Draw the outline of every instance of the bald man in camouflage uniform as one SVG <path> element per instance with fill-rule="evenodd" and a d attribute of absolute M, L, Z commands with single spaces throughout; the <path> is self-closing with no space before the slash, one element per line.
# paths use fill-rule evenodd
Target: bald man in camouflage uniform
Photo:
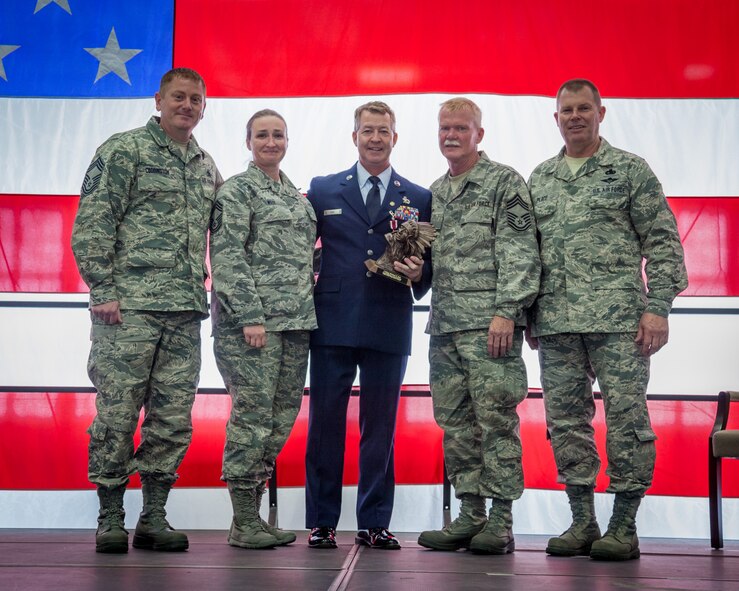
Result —
<path fill-rule="evenodd" d="M 145 127 L 114 135 L 99 148 L 85 176 L 72 237 L 72 248 L 81 274 L 90 289 L 92 328 L 88 374 L 97 391 L 97 414 L 89 430 L 89 480 L 96 485 L 100 504 L 96 542 L 97 552 L 117 553 L 128 552 L 128 533 L 124 528 L 123 497 L 130 475 L 138 471 L 142 481 L 144 505 L 134 536 L 133 547 L 174 551 L 189 548 L 186 534 L 172 530 L 165 517 L 165 503 L 191 439 L 191 413 L 200 371 L 200 323 L 207 313 L 204 285 L 206 233 L 220 176 L 211 156 L 198 146 L 191 133 L 202 117 L 205 101 L 205 84 L 197 72 L 180 67 L 165 74 L 154 100 L 161 117 L 152 117 Z M 142 407 L 145 411 L 140 443 L 134 454 L 133 437 Z"/>
<path fill-rule="evenodd" d="M 657 178 L 643 159 L 611 146 L 599 136 L 599 125 L 606 114 L 596 87 L 588 80 L 570 80 L 558 91 L 555 117 L 566 145 L 559 154 L 535 168 L 529 182 L 540 238 L 543 271 L 541 289 L 534 308 L 530 342 L 535 349 L 538 345 L 547 422 L 560 480 L 565 484 L 574 520 L 568 531 L 548 542 L 547 553 L 560 556 L 589 555 L 594 559 L 623 560 L 640 557 L 635 518 L 642 497 L 651 484 L 655 459 L 655 435 L 651 427 L 646 401 L 650 359 L 668 340 L 668 317 L 674 297 L 688 285 L 676 223 Z M 600 466 L 591 423 L 595 412 L 591 386 L 596 376 L 601 387 L 606 415 L 609 491 L 615 493 L 614 510 L 606 533 L 602 538 L 595 518 L 593 489 Z M 647 290 L 642 279 L 642 260 L 646 260 Z"/>
<path fill-rule="evenodd" d="M 439 116 L 439 147 L 449 163 L 449 172 L 432 184 L 432 222 L 439 232 L 432 248 L 433 275 L 431 313 L 427 330 L 430 334 L 430 380 L 436 421 L 443 428 L 445 461 L 450 480 L 461 503 L 460 516 L 442 530 L 422 532 L 418 541 L 423 547 L 452 551 L 466 546 L 475 553 L 504 554 L 515 550 L 512 528 L 512 502 L 524 492 L 517 406 L 527 395 L 527 376 L 521 354 L 526 308 L 533 302 L 539 286 L 540 264 L 529 192 L 523 179 L 512 168 L 494 162 L 476 148 L 484 135 L 479 107 L 467 99 L 459 98 L 443 102 Z M 492 499 L 489 517 L 486 513 L 486 499 Z"/>
<path fill-rule="evenodd" d="M 316 232 L 316 217 L 311 205 L 273 161 L 270 169 L 254 145 L 250 143 L 255 158 L 246 171 L 227 180 L 217 194 L 217 215 L 211 228 L 211 257 L 215 296 L 213 300 L 214 348 L 217 365 L 232 398 L 232 412 L 227 426 L 222 477 L 227 483 L 234 511 L 234 517 L 229 536 L 229 544 L 244 548 L 266 548 L 292 543 L 296 534 L 273 527 L 258 516 L 266 481 L 272 476 L 277 457 L 289 435 L 301 406 L 308 362 L 310 331 L 317 327 L 313 301 L 313 254 Z M 281 134 L 269 155 L 284 149 L 288 143 L 283 119 L 271 110 L 257 112 L 247 126 L 247 141 L 252 142 L 252 126 L 256 124 L 265 136 L 275 128 Z M 261 327 L 257 337 L 251 327 Z"/>

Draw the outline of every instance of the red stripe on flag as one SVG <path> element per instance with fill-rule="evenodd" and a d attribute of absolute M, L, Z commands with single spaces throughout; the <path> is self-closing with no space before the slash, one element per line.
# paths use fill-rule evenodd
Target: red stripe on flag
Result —
<path fill-rule="evenodd" d="M 77 270 L 70 242 L 79 196 L 0 195 L 0 291 L 17 292 L 63 292 L 72 293 L 88 291 Z"/>
<path fill-rule="evenodd" d="M 87 429 L 95 413 L 94 394 L 26 393 L 0 393 L 0 448 L 15 451 L 0 455 L 0 489 L 55 490 L 92 488 L 87 479 Z M 651 494 L 677 496 L 707 496 L 707 439 L 716 411 L 716 401 L 708 398 L 704 401 L 649 401 L 653 427 L 657 435 L 657 461 Z M 442 433 L 434 420 L 430 397 L 400 397 L 395 450 L 396 479 L 398 484 L 441 484 L 443 471 Z M 193 437 L 191 446 L 179 470 L 178 486 L 201 487 L 223 486 L 220 477 L 226 424 L 230 410 L 230 398 L 225 395 L 197 395 L 193 412 Z M 552 451 L 546 438 L 543 399 L 526 399 L 519 407 L 526 488 L 558 489 Z M 305 486 L 305 439 L 307 431 L 308 401 L 306 397 L 296 423 L 278 461 L 280 486 Z M 344 478 L 345 485 L 356 485 L 358 476 L 358 397 L 352 397 L 349 403 Z M 596 401 L 596 441 L 601 457 L 605 459 L 605 427 L 602 401 Z M 724 475 L 724 497 L 739 497 L 739 471 L 728 469 Z M 597 482 L 597 491 L 604 491 L 608 482 L 604 460 Z"/>
<path fill-rule="evenodd" d="M 239 97 L 325 96 L 432 92 L 554 95 L 562 81 L 575 77 L 592 78 L 607 97 L 739 97 L 739 42 L 735 33 L 739 15 L 739 3 L 734 0 L 705 0 L 698 9 L 694 0 L 621 0 L 585 6 L 574 5 L 570 0 L 530 0 L 518 3 L 507 0 L 470 0 L 457 6 L 445 1 L 411 0 L 324 0 L 318 3 L 301 0 L 250 1 L 216 0 L 205 6 L 200 0 L 178 0 L 175 21 L 174 65 L 196 68 L 205 78 L 210 96 Z"/>
<path fill-rule="evenodd" d="M 70 247 L 71 232 L 79 198 L 72 196 L 0 195 L 0 291 L 17 292 L 33 292 L 82 293 L 88 290 L 79 276 Z M 739 223 L 739 197 L 681 197 L 668 199 L 676 216 L 685 251 L 690 284 L 683 295 L 700 296 L 739 296 Z"/>
<path fill-rule="evenodd" d="M 739 215 L 739 199 L 730 197 L 700 198 L 681 198 L 673 197 L 668 200 L 676 218 L 685 253 L 685 260 L 689 278 L 689 285 L 682 295 L 703 296 L 739 296 Z"/>

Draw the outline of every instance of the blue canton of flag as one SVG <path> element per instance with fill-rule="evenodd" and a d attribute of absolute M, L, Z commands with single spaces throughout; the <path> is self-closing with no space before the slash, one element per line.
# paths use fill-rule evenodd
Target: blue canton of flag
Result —
<path fill-rule="evenodd" d="M 11 97 L 151 97 L 158 89 L 160 77 L 173 66 L 174 0 L 130 0 L 120 1 L 80 0 L 3 0 L 0 4 L 0 96 Z"/>

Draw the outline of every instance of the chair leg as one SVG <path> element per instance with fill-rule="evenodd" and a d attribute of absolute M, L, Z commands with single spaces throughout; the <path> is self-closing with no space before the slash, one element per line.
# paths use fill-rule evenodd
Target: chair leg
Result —
<path fill-rule="evenodd" d="M 277 461 L 273 468 L 273 472 L 268 482 L 268 497 L 269 505 L 268 524 L 274 527 L 277 527 L 278 521 L 278 510 L 277 487 Z"/>
<path fill-rule="evenodd" d="M 451 523 L 451 513 L 450 509 L 451 503 L 451 485 L 445 465 L 444 464 L 443 477 L 443 486 L 442 490 L 443 494 L 442 519 L 444 528 Z"/>
<path fill-rule="evenodd" d="M 722 458 L 714 458 L 709 448 L 709 508 L 711 539 L 711 546 L 715 549 L 719 549 L 723 547 L 722 519 Z"/>

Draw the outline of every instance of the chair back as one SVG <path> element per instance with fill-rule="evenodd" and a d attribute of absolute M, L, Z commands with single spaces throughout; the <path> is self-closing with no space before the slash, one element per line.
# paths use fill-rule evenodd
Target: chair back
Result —
<path fill-rule="evenodd" d="M 739 392 L 733 391 L 719 392 L 719 394 L 716 419 L 711 434 L 713 456 L 717 458 L 739 458 L 739 429 L 727 429 L 732 402 L 739 402 Z"/>

